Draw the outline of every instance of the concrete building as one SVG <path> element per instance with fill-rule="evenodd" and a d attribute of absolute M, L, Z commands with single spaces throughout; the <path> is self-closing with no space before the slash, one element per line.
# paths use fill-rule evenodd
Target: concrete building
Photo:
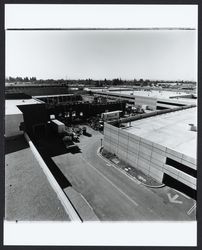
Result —
<path fill-rule="evenodd" d="M 197 143 L 197 133 L 191 130 L 190 124 L 197 125 L 196 116 L 196 108 L 190 108 L 172 112 L 141 119 L 131 122 L 131 127 L 119 128 L 109 123 L 105 123 L 104 134 L 104 148 L 108 151 L 116 155 L 130 165 L 134 167 L 142 170 L 145 174 L 149 175 L 158 181 L 179 188 L 194 197 L 196 197 L 196 185 L 197 165 L 196 161 Z"/>
<path fill-rule="evenodd" d="M 99 92 L 97 91 L 93 93 L 95 94 L 93 95 L 98 96 L 105 96 L 109 99 L 117 99 L 126 101 L 133 104 L 142 106 L 143 105 L 147 105 L 149 109 L 154 110 L 156 110 L 157 104 L 157 98 L 155 97 L 141 96 L 125 94 L 118 93 L 104 92 Z"/>
<path fill-rule="evenodd" d="M 5 103 L 5 137 L 11 137 L 23 134 L 21 127 L 24 121 L 23 113 L 20 109 L 19 107 L 25 105 L 41 104 L 41 101 L 31 98 L 29 99 L 18 99 L 6 100 Z"/>
<path fill-rule="evenodd" d="M 196 104 L 197 102 L 196 98 L 192 98 L 195 96 L 192 94 L 185 93 L 183 92 L 165 91 L 163 90 L 159 91 L 155 90 L 149 91 L 125 91 L 123 90 L 119 92 L 117 91 L 95 91 L 96 90 L 93 91 L 96 96 L 105 96 L 110 99 L 118 99 L 127 101 L 127 102 L 135 105 L 146 106 L 151 110 L 174 108 L 177 106 L 182 106 L 190 104 Z"/>

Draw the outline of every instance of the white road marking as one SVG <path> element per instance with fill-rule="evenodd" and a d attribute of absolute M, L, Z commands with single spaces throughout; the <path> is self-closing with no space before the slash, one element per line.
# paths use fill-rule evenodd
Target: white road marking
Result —
<path fill-rule="evenodd" d="M 126 197 L 136 206 L 138 206 L 138 204 L 126 194 L 120 189 L 111 181 L 104 175 L 91 164 L 82 156 L 80 157 L 92 168 L 98 173 L 106 180 L 113 186 L 121 193 Z"/>
<path fill-rule="evenodd" d="M 179 200 L 176 199 L 180 196 L 177 194 L 175 194 L 172 198 L 170 193 L 166 194 L 168 195 L 169 200 L 171 203 L 175 203 L 182 204 L 183 202 Z"/>
<path fill-rule="evenodd" d="M 196 208 L 196 202 L 189 210 L 187 213 L 189 216 Z"/>
<path fill-rule="evenodd" d="M 185 197 L 185 198 L 190 199 L 192 199 L 190 197 L 183 193 L 177 190 L 174 190 L 177 192 Z"/>

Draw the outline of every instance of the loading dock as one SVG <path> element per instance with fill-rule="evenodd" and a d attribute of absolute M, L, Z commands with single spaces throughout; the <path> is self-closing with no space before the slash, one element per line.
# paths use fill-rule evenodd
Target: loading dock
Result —
<path fill-rule="evenodd" d="M 190 197 L 196 200 L 197 195 L 197 191 L 188 186 L 172 177 L 169 175 L 165 173 L 164 174 L 163 179 L 163 183 L 167 186 L 168 186 L 177 190 L 184 193 Z"/>

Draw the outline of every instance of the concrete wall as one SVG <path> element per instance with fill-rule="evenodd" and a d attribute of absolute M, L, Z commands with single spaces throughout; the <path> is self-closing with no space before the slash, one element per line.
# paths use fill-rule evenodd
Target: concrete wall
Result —
<path fill-rule="evenodd" d="M 167 157 L 185 165 L 190 168 L 196 170 L 196 159 L 187 156 L 165 147 L 142 138 L 133 134 L 129 133 L 123 129 L 121 129 L 107 123 L 105 123 L 104 130 L 104 148 L 108 151 L 117 155 L 118 157 L 136 168 L 141 169 L 144 173 L 149 175 L 160 182 L 162 182 L 164 173 L 166 173 L 177 180 L 192 188 L 196 190 L 196 178 L 179 170 L 176 168 L 166 164 L 166 159 Z"/>
<path fill-rule="evenodd" d="M 21 122 L 23 122 L 23 114 L 21 113 L 17 113 L 19 114 L 13 114 L 5 115 L 5 135 L 6 137 L 10 137 L 18 135 L 23 134 L 23 131 L 20 131 L 19 127 Z"/>
<path fill-rule="evenodd" d="M 153 110 L 156 110 L 157 98 L 152 97 L 136 96 L 135 97 L 135 105 L 139 105 L 143 106 L 141 105 L 146 105 Z"/>

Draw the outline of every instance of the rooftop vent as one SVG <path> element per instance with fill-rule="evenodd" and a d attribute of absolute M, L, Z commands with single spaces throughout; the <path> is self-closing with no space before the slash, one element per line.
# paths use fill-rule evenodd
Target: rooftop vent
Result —
<path fill-rule="evenodd" d="M 190 128 L 190 132 L 191 131 L 197 132 L 197 126 L 193 124 L 189 124 Z"/>

